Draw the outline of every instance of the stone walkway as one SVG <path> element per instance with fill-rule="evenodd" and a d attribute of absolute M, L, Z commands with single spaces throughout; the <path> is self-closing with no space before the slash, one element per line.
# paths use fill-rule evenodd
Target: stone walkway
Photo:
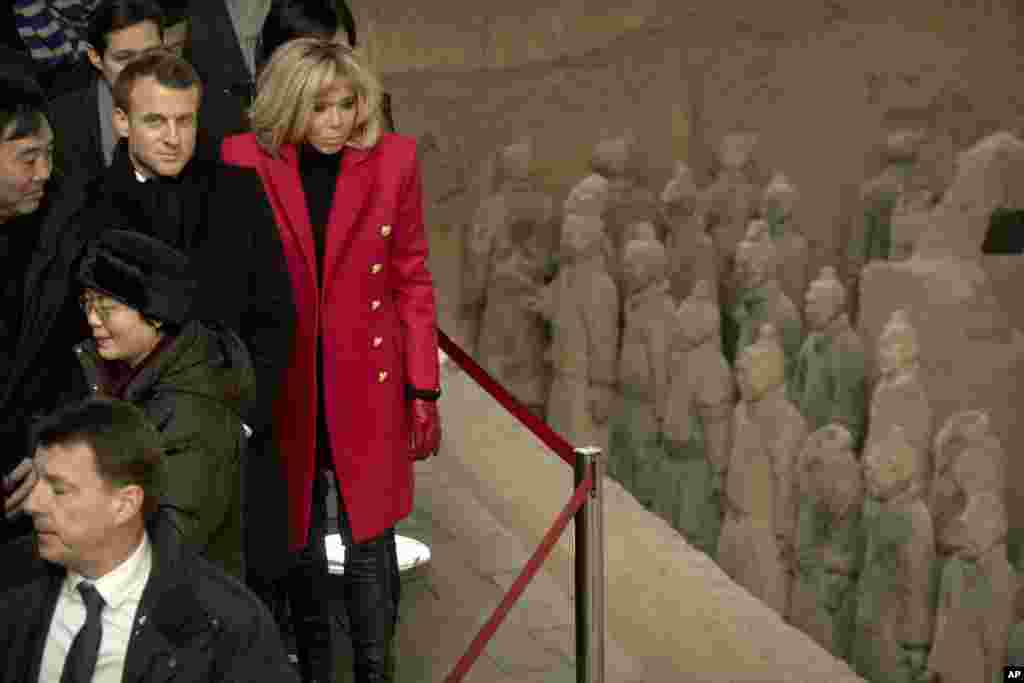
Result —
<path fill-rule="evenodd" d="M 416 506 L 412 515 L 399 526 L 398 533 L 427 543 L 433 556 L 429 564 L 412 570 L 404 576 L 400 623 L 396 643 L 397 663 L 396 680 L 400 683 L 440 683 L 450 672 L 524 566 L 535 546 L 525 544 L 501 525 L 475 495 L 469 478 L 443 450 L 436 458 L 416 465 Z M 463 681 L 470 683 L 575 683 L 572 585 L 561 585 L 542 569 L 530 584 Z M 644 680 L 631 659 L 612 641 L 606 654 L 607 681 L 630 683 Z M 339 640 L 337 681 L 350 681 L 347 638 Z M 572 533 L 571 523 L 564 533 Z"/>

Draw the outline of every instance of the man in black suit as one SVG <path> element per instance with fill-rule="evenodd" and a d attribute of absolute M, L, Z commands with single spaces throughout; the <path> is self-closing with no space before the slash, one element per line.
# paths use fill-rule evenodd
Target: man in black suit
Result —
<path fill-rule="evenodd" d="M 40 476 L 25 505 L 36 534 L 0 548 L 4 565 L 0 586 L 0 683 L 22 683 L 28 681 L 98 680 L 163 681 L 175 676 L 187 681 L 297 683 L 299 677 L 288 662 L 278 629 L 265 606 L 244 586 L 182 544 L 180 532 L 159 504 L 164 481 L 164 444 L 142 411 L 128 402 L 90 399 L 67 407 L 39 424 L 33 463 Z"/>
<path fill-rule="evenodd" d="M 118 75 L 127 63 L 141 54 L 163 44 L 162 28 L 164 17 L 160 4 L 154 0 L 104 0 L 91 18 L 88 35 L 88 60 L 93 74 L 86 85 L 56 97 L 50 105 L 50 119 L 57 133 L 55 168 L 58 174 L 81 174 L 85 177 L 94 177 L 110 165 L 118 138 L 112 122 L 113 108 L 112 89 Z"/>

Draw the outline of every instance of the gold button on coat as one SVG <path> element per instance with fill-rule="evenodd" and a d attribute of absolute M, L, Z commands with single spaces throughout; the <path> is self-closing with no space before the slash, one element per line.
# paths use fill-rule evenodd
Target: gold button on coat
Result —
<path fill-rule="evenodd" d="M 382 225 L 380 229 L 380 233 L 384 238 L 389 237 L 392 231 L 392 227 L 389 225 Z"/>
<path fill-rule="evenodd" d="M 380 347 L 383 341 L 383 338 L 378 336 L 373 338 L 372 345 L 375 349 L 376 348 Z"/>
<path fill-rule="evenodd" d="M 371 266 L 371 272 L 372 274 L 376 274 L 380 272 L 383 268 L 382 264 L 378 263 L 376 263 Z"/>
<path fill-rule="evenodd" d="M 375 311 L 379 309 L 381 305 L 381 301 L 379 300 L 373 300 L 371 303 L 371 311 Z"/>
<path fill-rule="evenodd" d="M 380 371 L 378 374 L 378 383 L 382 383 L 386 380 L 388 376 L 388 372 L 386 371 Z"/>

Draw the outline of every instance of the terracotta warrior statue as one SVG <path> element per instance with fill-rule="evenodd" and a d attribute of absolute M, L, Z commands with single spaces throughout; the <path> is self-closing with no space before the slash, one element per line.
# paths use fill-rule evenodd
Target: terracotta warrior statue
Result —
<path fill-rule="evenodd" d="M 741 352 L 736 364 L 736 376 L 742 399 L 735 409 L 731 456 L 725 479 L 724 517 L 717 555 L 719 565 L 730 577 L 784 617 L 788 607 L 791 577 L 795 568 L 794 549 L 796 512 L 796 461 L 807 434 L 804 421 L 798 410 L 785 398 L 784 355 L 775 330 L 771 325 L 763 325 L 759 340 Z"/>
<path fill-rule="evenodd" d="M 713 242 L 706 232 L 697 212 L 698 190 L 691 170 L 684 162 L 676 162 L 673 176 L 666 185 L 660 196 L 659 219 L 664 229 L 672 294 L 679 301 L 689 296 L 695 283 L 700 280 L 705 280 L 714 285 L 714 297 L 717 302 L 719 277 L 717 255 Z"/>
<path fill-rule="evenodd" d="M 731 277 L 736 248 L 746 233 L 749 221 L 757 216 L 761 191 L 755 176 L 756 170 L 754 155 L 758 139 L 758 134 L 747 132 L 734 132 L 723 137 L 717 155 L 718 170 L 714 181 L 701 195 L 698 207 L 699 220 L 714 242 L 718 258 L 717 262 L 721 273 L 720 290 L 724 306 L 732 304 Z"/>
<path fill-rule="evenodd" d="M 898 130 L 889 133 L 886 140 L 885 155 L 886 166 L 881 173 L 863 184 L 860 189 L 860 213 L 852 223 L 852 233 L 848 236 L 847 259 L 847 291 L 855 291 L 863 267 L 873 260 L 888 260 L 892 254 L 891 223 L 894 210 L 901 196 L 909 187 L 925 136 L 922 130 Z"/>
<path fill-rule="evenodd" d="M 591 170 L 609 181 L 608 199 L 604 215 L 605 227 L 616 261 L 608 264 L 609 271 L 620 287 L 620 293 L 624 291 L 621 255 L 626 242 L 626 229 L 631 223 L 655 221 L 657 217 L 657 204 L 653 192 L 640 184 L 636 171 L 636 140 L 631 132 L 619 137 L 604 139 L 595 144 L 590 163 Z"/>
<path fill-rule="evenodd" d="M 777 248 L 768 235 L 768 226 L 765 221 L 757 220 L 751 222 L 746 238 L 738 245 L 735 272 L 739 286 L 736 302 L 723 322 L 723 349 L 728 360 L 733 361 L 742 350 L 753 341 L 761 325 L 771 323 L 779 332 L 786 360 L 785 370 L 787 379 L 791 376 L 802 341 L 803 328 L 800 315 L 792 300 L 783 292 L 778 276 L 779 265 Z"/>
<path fill-rule="evenodd" d="M 925 233 L 932 219 L 932 212 L 942 196 L 929 186 L 926 178 L 919 176 L 910 179 L 909 185 L 899 196 L 893 209 L 890 222 L 891 234 L 890 260 L 905 260 L 911 257 L 918 241 Z"/>
<path fill-rule="evenodd" d="M 963 511 L 947 530 L 945 543 L 954 549 L 954 555 L 944 566 L 942 571 L 933 643 L 928 661 L 929 680 L 938 683 L 951 683 L 963 681 L 981 681 L 992 683 L 1004 680 L 1004 668 L 1007 664 L 1007 646 L 1013 618 L 1016 577 L 1007 557 L 1008 524 L 1002 496 L 990 491 L 971 495 Z"/>
<path fill-rule="evenodd" d="M 742 239 L 749 221 L 756 216 L 760 191 L 756 184 L 754 154 L 758 140 L 757 133 L 735 132 L 724 136 L 720 144 L 716 160 L 718 168 L 715 179 L 702 195 L 699 209 L 707 230 L 712 236 L 722 259 L 731 260 L 736 244 Z"/>
<path fill-rule="evenodd" d="M 885 438 L 893 425 L 900 425 L 916 455 L 914 480 L 924 499 L 928 500 L 928 491 L 931 481 L 931 462 L 930 449 L 933 425 L 933 412 L 920 375 L 920 350 L 916 331 L 904 310 L 894 311 L 878 340 L 878 360 L 879 378 L 873 392 L 870 407 L 866 450 L 876 441 Z"/>
<path fill-rule="evenodd" d="M 796 536 L 796 567 L 788 620 L 838 658 L 847 658 L 854 627 L 856 587 L 863 556 L 863 537 L 861 531 L 861 512 L 864 500 L 864 488 L 861 469 L 853 450 L 853 437 L 844 425 L 833 423 L 822 427 L 809 436 L 799 461 L 798 494 L 799 507 Z"/>
<path fill-rule="evenodd" d="M 509 249 L 523 253 L 528 260 L 546 269 L 552 259 L 557 230 L 554 200 L 537 188 L 531 169 L 533 161 L 532 143 L 526 141 L 503 147 L 498 154 L 498 184 L 476 210 L 466 241 L 462 277 L 462 291 L 460 309 L 460 335 L 468 352 L 475 353 L 478 347 L 481 320 L 486 307 L 488 290 L 501 254 L 507 253 Z M 521 234 L 517 245 L 510 245 L 513 222 L 521 224 L 516 228 Z"/>
<path fill-rule="evenodd" d="M 661 438 L 669 386 L 669 347 L 675 315 L 675 305 L 668 290 L 665 249 L 657 240 L 630 241 L 625 248 L 625 281 L 628 288 L 625 306 L 625 325 L 618 367 L 619 400 L 611 430 L 609 474 L 616 478 L 646 507 L 654 510 L 662 487 L 658 485 L 665 458 Z"/>
<path fill-rule="evenodd" d="M 676 322 L 670 346 L 670 386 L 665 415 L 664 442 L 666 461 L 661 483 L 670 492 L 657 498 L 666 506 L 659 510 L 686 538 L 690 544 L 712 557 L 716 554 L 722 515 L 720 500 L 724 473 L 728 468 L 730 433 L 736 391 L 733 375 L 720 349 L 720 314 L 715 301 L 715 286 L 707 280 L 700 280 L 694 285 L 692 294 L 680 304 L 676 312 Z"/>
<path fill-rule="evenodd" d="M 607 181 L 599 176 L 590 174 L 573 188 L 565 205 L 567 215 L 562 230 L 561 250 L 563 263 L 555 280 L 536 297 L 528 300 L 527 306 L 552 322 L 552 339 L 549 352 L 553 376 L 547 404 L 547 419 L 550 425 L 576 446 L 596 446 L 608 451 L 607 422 L 613 398 L 616 378 L 616 359 L 619 342 L 619 317 L 618 292 L 606 269 L 604 259 L 604 227 L 600 218 L 607 196 Z"/>
<path fill-rule="evenodd" d="M 789 179 L 783 173 L 776 173 L 762 193 L 760 211 L 761 217 L 768 222 L 770 236 L 774 241 L 778 249 L 781 266 L 780 281 L 784 292 L 795 302 L 801 301 L 807 288 L 810 276 L 809 249 L 808 242 L 796 223 L 793 215 L 795 208 L 799 201 L 799 193 Z"/>
<path fill-rule="evenodd" d="M 947 529 L 962 513 L 969 497 L 989 490 L 1003 498 L 1007 483 L 1006 475 L 1007 465 L 1004 451 L 998 438 L 992 434 L 988 413 L 976 410 L 965 410 L 951 415 L 935 437 L 934 446 L 934 473 L 931 486 L 929 507 L 933 518 L 940 556 L 948 556 L 956 549 L 943 544 Z"/>
<path fill-rule="evenodd" d="M 857 589 L 855 632 L 851 648 L 850 664 L 857 673 L 872 683 L 903 683 L 916 680 L 924 674 L 931 642 L 934 609 L 933 594 L 934 536 L 931 517 L 914 481 L 918 453 L 899 424 L 890 426 L 885 436 L 869 444 L 863 458 L 869 500 L 865 505 L 863 522 L 866 539 L 865 559 Z"/>
<path fill-rule="evenodd" d="M 833 267 L 826 266 L 807 290 L 805 301 L 805 320 L 810 333 L 801 347 L 789 386 L 789 396 L 807 420 L 810 429 L 817 429 L 831 423 L 842 424 L 849 430 L 853 439 L 855 452 L 859 452 L 863 442 L 867 408 L 866 356 L 863 344 L 858 334 L 852 329 L 846 311 L 846 292 Z"/>
<path fill-rule="evenodd" d="M 537 415 L 543 417 L 548 383 L 547 370 L 544 360 L 547 342 L 543 319 L 527 307 L 527 302 L 543 288 L 544 266 L 527 245 L 528 231 L 535 223 L 526 220 L 512 222 L 509 241 L 494 254 L 495 263 L 489 279 L 478 341 L 477 359 L 511 394 Z"/>

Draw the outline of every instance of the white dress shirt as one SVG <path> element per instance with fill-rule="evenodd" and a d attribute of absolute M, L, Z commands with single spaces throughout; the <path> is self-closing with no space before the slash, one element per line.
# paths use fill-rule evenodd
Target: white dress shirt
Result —
<path fill-rule="evenodd" d="M 110 572 L 95 580 L 93 584 L 106 603 L 101 612 L 102 637 L 92 683 L 122 683 L 126 655 L 136 612 L 152 568 L 152 549 L 147 535 L 131 556 Z M 41 661 L 39 683 L 56 683 L 60 680 L 67 655 L 75 636 L 86 622 L 86 607 L 77 587 L 86 578 L 69 570 L 63 583 L 50 626 Z"/>

